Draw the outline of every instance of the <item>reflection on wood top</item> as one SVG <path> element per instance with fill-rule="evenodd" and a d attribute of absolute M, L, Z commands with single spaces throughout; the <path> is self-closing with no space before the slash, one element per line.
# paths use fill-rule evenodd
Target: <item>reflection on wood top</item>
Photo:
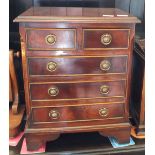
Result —
<path fill-rule="evenodd" d="M 70 21 L 75 22 L 79 21 L 84 22 L 93 22 L 112 23 L 139 23 L 140 21 L 135 17 L 119 9 L 113 8 L 90 8 L 70 7 L 31 7 L 20 15 L 13 21 L 18 22 L 65 22 Z"/>

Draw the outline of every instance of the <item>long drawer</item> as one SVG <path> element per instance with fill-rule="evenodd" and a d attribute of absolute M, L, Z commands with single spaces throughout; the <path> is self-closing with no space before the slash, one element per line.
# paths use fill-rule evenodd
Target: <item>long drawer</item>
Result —
<path fill-rule="evenodd" d="M 90 56 L 86 57 L 78 57 L 74 56 L 68 57 L 59 57 L 43 58 L 45 57 L 37 58 L 32 58 L 34 57 L 28 58 L 28 60 L 29 75 L 51 75 L 49 76 L 56 75 L 62 75 L 83 74 L 89 74 L 93 75 L 95 74 L 99 74 L 114 73 L 112 74 L 126 73 L 127 71 L 127 56 L 125 55 L 121 55 L 123 56 L 113 56 L 105 57 L 101 56 L 97 57 Z"/>
<path fill-rule="evenodd" d="M 54 83 L 50 82 L 40 83 L 31 83 L 30 86 L 30 96 L 32 101 L 38 101 L 53 100 L 57 99 L 58 100 L 66 99 L 71 100 L 89 98 L 95 98 L 114 97 L 125 97 L 126 88 L 125 83 L 127 81 L 123 80 L 119 80 L 121 81 L 109 81 L 93 82 L 89 81 L 77 83 Z"/>
<path fill-rule="evenodd" d="M 39 123 L 52 122 L 64 122 L 79 121 L 102 120 L 110 118 L 121 117 L 125 116 L 124 115 L 124 104 L 122 103 L 119 103 L 115 104 L 96 104 L 90 105 L 74 106 L 56 107 L 48 107 L 32 108 L 32 114 L 33 122 Z"/>

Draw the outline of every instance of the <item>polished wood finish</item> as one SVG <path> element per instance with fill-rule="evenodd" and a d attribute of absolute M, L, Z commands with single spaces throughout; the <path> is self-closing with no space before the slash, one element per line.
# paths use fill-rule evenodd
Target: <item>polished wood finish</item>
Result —
<path fill-rule="evenodd" d="M 11 50 L 9 52 L 9 66 L 10 80 L 9 79 L 10 83 L 9 82 L 10 87 L 9 88 L 11 89 L 10 92 L 9 96 L 11 96 L 8 98 L 13 99 L 9 101 L 14 103 L 12 105 L 12 110 L 13 114 L 17 114 L 18 113 L 18 109 L 19 105 L 18 107 L 19 102 L 19 98 L 18 87 L 17 81 L 15 68 L 14 63 L 14 52 L 15 51 Z"/>
<path fill-rule="evenodd" d="M 14 115 L 16 114 L 13 114 L 12 109 L 9 109 L 9 138 L 13 138 L 17 136 L 21 131 L 21 125 L 22 123 L 25 110 L 25 106 L 23 105 L 21 105 L 18 110 L 18 114 Z"/>
<path fill-rule="evenodd" d="M 59 50 L 61 49 L 66 50 L 64 49 L 72 50 L 76 48 L 76 30 L 72 29 L 27 29 L 27 48 L 30 50 Z M 48 43 L 48 39 L 50 36 L 48 35 L 53 35 L 54 38 L 55 36 L 55 40 L 52 44 Z"/>
<path fill-rule="evenodd" d="M 135 23 L 140 21 L 138 19 L 118 9 L 78 8 L 47 8 L 38 7 L 29 9 L 14 20 L 20 22 L 20 28 L 22 51 L 23 70 L 25 91 L 27 110 L 27 126 L 25 133 L 28 145 L 28 149 L 32 150 L 36 149 L 47 141 L 54 140 L 62 133 L 89 132 L 97 131 L 106 136 L 113 136 L 117 137 L 120 143 L 128 142 L 130 135 L 130 126 L 128 118 L 129 114 L 128 106 L 130 94 L 131 70 L 133 44 Z M 73 41 L 73 35 L 68 33 L 68 44 L 64 46 L 63 43 L 67 44 L 64 39 L 64 32 L 70 29 L 76 31 L 75 39 Z M 27 39 L 29 29 L 33 30 L 37 29 L 39 33 L 33 33 L 32 38 L 39 34 L 40 38 Z M 35 46 L 43 47 L 46 49 L 29 49 L 30 41 Z M 61 38 L 60 42 L 56 43 L 56 38 Z M 75 40 L 75 49 L 70 50 L 73 46 Z M 51 44 L 46 46 L 46 41 Z M 39 45 L 35 42 L 39 40 Z M 90 47 L 88 51 L 85 47 Z M 61 46 L 67 47 L 67 50 Z M 57 35 L 53 33 L 58 32 Z M 90 30 L 88 33 L 86 30 Z M 110 48 L 104 47 L 109 46 Z M 62 30 L 60 34 L 60 29 Z"/>
<path fill-rule="evenodd" d="M 68 75 L 71 76 L 76 74 L 81 75 L 85 74 L 86 75 L 100 75 L 112 73 L 113 74 L 126 74 L 127 70 L 127 55 L 118 56 L 116 55 L 112 55 L 114 56 L 104 57 L 100 56 L 98 57 L 94 56 L 90 57 L 76 57 L 72 56 L 68 57 L 55 57 L 43 58 L 45 57 L 39 58 L 28 58 L 29 70 L 29 75 L 32 76 L 57 76 L 64 76 Z M 56 68 L 53 70 L 52 71 L 47 68 L 49 62 L 53 62 L 56 63 Z M 102 67 L 105 63 L 102 61 L 107 61 L 111 64 L 108 65 L 110 65 L 108 69 L 105 69 Z M 64 63 L 64 62 L 68 62 L 69 63 Z M 36 69 L 37 67 L 37 71 Z M 76 67 L 76 71 L 75 69 Z"/>
<path fill-rule="evenodd" d="M 83 48 L 86 50 L 96 50 L 113 49 L 127 49 L 129 45 L 129 36 L 130 30 L 128 29 L 83 29 Z M 104 35 L 109 35 L 111 36 L 111 40 L 108 44 L 104 44 L 102 41 L 102 37 L 104 37 Z M 95 37 L 95 41 L 94 39 Z"/>
<path fill-rule="evenodd" d="M 80 23 L 78 22 L 90 23 L 88 22 L 95 23 L 93 22 L 109 23 L 107 22 L 114 23 L 131 23 L 140 22 L 137 18 L 119 9 L 111 8 L 91 8 L 63 7 L 32 7 L 23 13 L 14 20 L 17 22 L 67 22 L 65 21 Z"/>
<path fill-rule="evenodd" d="M 114 131 L 109 134 L 104 131 L 105 132 L 100 131 L 99 133 L 104 136 L 107 135 L 111 136 L 115 136 L 117 140 L 118 143 L 126 143 L 128 141 L 128 137 L 130 137 L 130 127 L 128 128 L 121 128 L 123 127 L 116 129 L 110 129 L 108 130 L 112 130 Z M 120 132 L 121 132 L 121 134 L 117 134 Z"/>
<path fill-rule="evenodd" d="M 34 123 L 40 122 L 39 123 L 44 122 L 42 123 L 53 122 L 68 122 L 73 121 L 71 122 L 78 121 L 82 121 L 98 120 L 103 120 L 108 118 L 121 117 L 122 117 L 123 113 L 123 108 L 124 110 L 123 104 L 119 104 L 102 104 L 96 105 L 98 104 L 89 105 L 79 106 L 55 107 L 36 108 L 33 108 L 33 119 Z M 52 111 L 58 114 L 57 117 L 53 117 L 49 115 Z M 44 115 L 40 115 L 41 112 Z M 102 114 L 103 112 L 103 116 Z M 65 124 L 64 125 L 65 127 Z"/>
<path fill-rule="evenodd" d="M 43 129 L 39 132 L 36 131 L 38 130 L 28 129 L 26 130 L 25 135 L 27 142 L 27 149 L 30 150 L 35 150 L 40 147 L 40 146 L 45 144 L 46 141 L 49 141 L 57 139 L 60 135 L 60 134 L 55 131 L 55 132 L 47 128 L 48 129 Z M 101 135 L 112 136 L 116 136 L 119 140 L 117 141 L 121 143 L 125 143 L 129 140 L 128 137 L 130 137 L 130 128 L 129 124 L 122 124 L 122 126 L 118 126 L 117 128 L 112 126 L 107 128 L 105 127 L 106 128 L 102 128 L 104 127 L 98 128 L 98 130 Z M 79 128 L 78 132 L 79 132 L 88 132 L 89 130 L 88 126 L 87 129 L 81 129 Z M 70 129 L 72 130 L 67 129 L 69 130 L 64 131 L 66 130 L 62 131 L 66 133 L 68 132 L 72 132 L 73 133 L 77 132 L 75 129 Z M 95 127 L 91 127 L 91 131 L 96 131 L 96 129 Z"/>
<path fill-rule="evenodd" d="M 20 52 L 16 52 L 15 54 L 14 50 L 9 50 L 9 101 L 10 105 L 9 110 L 9 137 L 11 138 L 17 136 L 19 134 L 20 130 L 21 123 L 24 115 L 25 110 L 25 106 L 21 105 L 20 106 L 19 99 L 19 93 L 17 77 L 15 66 L 15 57 L 19 58 L 20 54 Z"/>
<path fill-rule="evenodd" d="M 32 133 L 34 134 L 25 133 L 26 142 L 27 146 L 27 150 L 36 150 L 42 146 L 45 145 L 46 140 L 47 141 L 55 140 L 61 135 L 57 133 L 58 134 L 53 133 L 55 134 L 43 133 L 44 134 L 40 133 Z"/>
<path fill-rule="evenodd" d="M 9 26 L 10 24 L 9 31 L 9 47 L 13 49 L 20 50 L 20 41 L 19 28 L 18 23 L 13 23 L 13 19 L 20 14 L 20 13 L 33 6 L 42 6 L 61 7 L 89 7 L 108 8 L 118 8 L 126 11 L 127 12 L 132 14 L 133 15 L 138 17 L 142 22 L 136 26 L 136 34 L 144 33 L 145 29 L 145 0 L 137 0 L 139 1 L 131 0 L 124 0 L 126 1 L 118 0 L 78 0 L 74 1 L 70 0 L 56 0 L 58 1 L 52 0 L 26 0 L 28 1 L 22 0 L 14 0 L 12 3 L 10 0 L 9 7 Z"/>
<path fill-rule="evenodd" d="M 50 83 L 34 84 L 36 83 L 30 84 L 30 96 L 32 101 L 38 101 L 53 100 L 54 102 L 54 99 L 68 99 L 93 98 L 112 97 L 124 97 L 126 96 L 125 91 L 125 81 L 109 81 L 95 82 L 91 82 L 87 81 L 89 82 L 71 83 Z M 56 96 L 51 96 L 48 91 L 51 88 L 57 88 L 59 92 Z M 102 91 L 101 88 L 104 84 L 105 85 L 109 87 L 107 93 L 105 93 L 105 94 L 100 91 Z"/>
<path fill-rule="evenodd" d="M 12 87 L 10 73 L 9 75 L 9 101 L 13 101 L 13 96 Z"/>

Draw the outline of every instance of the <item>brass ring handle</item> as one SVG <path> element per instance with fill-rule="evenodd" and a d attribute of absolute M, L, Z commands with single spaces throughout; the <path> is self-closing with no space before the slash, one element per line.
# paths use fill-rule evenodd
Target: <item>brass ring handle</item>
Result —
<path fill-rule="evenodd" d="M 51 110 L 49 113 L 49 117 L 53 119 L 58 119 L 60 117 L 60 113 L 56 110 Z"/>
<path fill-rule="evenodd" d="M 52 87 L 48 89 L 48 94 L 51 96 L 57 96 L 59 93 L 59 89 L 56 87 Z"/>
<path fill-rule="evenodd" d="M 110 34 L 106 33 L 107 34 L 103 34 L 101 37 L 101 43 L 104 45 L 109 45 L 110 44 L 112 40 L 112 36 Z"/>
<path fill-rule="evenodd" d="M 108 109 L 106 108 L 101 108 L 99 111 L 100 116 L 105 117 L 108 115 Z"/>
<path fill-rule="evenodd" d="M 52 45 L 56 43 L 56 35 L 52 34 L 50 34 L 46 36 L 45 39 L 46 43 L 50 45 Z"/>
<path fill-rule="evenodd" d="M 53 62 L 49 62 L 47 65 L 47 70 L 51 72 L 55 71 L 57 68 L 57 63 Z"/>
<path fill-rule="evenodd" d="M 108 94 L 109 92 L 109 86 L 107 85 L 102 85 L 100 88 L 100 93 L 104 95 Z"/>
<path fill-rule="evenodd" d="M 110 69 L 111 65 L 111 64 L 108 60 L 105 60 L 101 61 L 100 65 L 100 69 L 104 71 L 106 71 Z"/>

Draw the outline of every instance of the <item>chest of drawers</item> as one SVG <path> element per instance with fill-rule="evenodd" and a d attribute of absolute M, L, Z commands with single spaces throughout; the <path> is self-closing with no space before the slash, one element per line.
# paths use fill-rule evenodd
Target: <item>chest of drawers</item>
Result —
<path fill-rule="evenodd" d="M 129 142 L 130 133 L 130 126 L 128 116 L 128 105 L 130 93 L 131 71 L 133 43 L 135 27 L 135 23 L 140 22 L 137 18 L 126 13 L 118 9 L 88 8 L 67 8 L 63 7 L 59 8 L 51 7 L 33 7 L 23 13 L 14 20 L 20 23 L 19 29 L 21 37 L 22 60 L 24 81 L 25 94 L 27 111 L 27 122 L 25 134 L 28 150 L 35 150 L 47 141 L 55 140 L 63 133 L 92 132 L 96 131 L 105 136 L 115 136 L 119 143 Z"/>

